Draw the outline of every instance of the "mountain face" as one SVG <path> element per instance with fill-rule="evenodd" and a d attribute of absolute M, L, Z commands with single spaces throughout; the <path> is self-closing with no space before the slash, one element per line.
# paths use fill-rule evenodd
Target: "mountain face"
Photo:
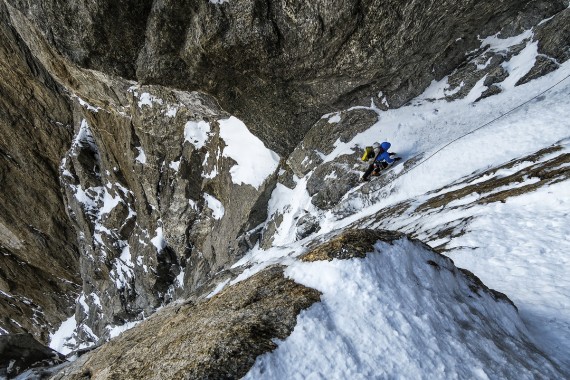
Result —
<path fill-rule="evenodd" d="M 323 298 L 313 284 L 302 285 L 285 267 L 304 253 L 355 228 L 371 227 L 365 235 L 349 232 L 350 239 L 365 247 L 353 252 L 326 246 L 334 259 L 366 258 L 377 240 L 422 239 L 440 252 L 451 253 L 453 239 L 464 235 L 473 216 L 469 213 L 434 225 L 423 224 L 451 203 L 474 209 L 568 180 L 567 142 L 558 137 L 540 140 L 535 150 L 522 150 L 500 157 L 496 163 L 480 162 L 469 172 L 457 171 L 457 177 L 418 174 L 430 148 L 469 132 L 462 112 L 473 118 L 500 114 L 487 100 L 505 93 L 504 108 L 516 106 L 509 93 L 548 74 L 564 71 L 570 55 L 570 13 L 568 1 L 434 2 L 361 0 L 301 2 L 269 1 L 96 1 L 78 5 L 64 2 L 4 0 L 0 2 L 0 115 L 2 196 L 0 200 L 0 334 L 32 333 L 37 339 L 65 352 L 99 345 L 139 322 L 139 326 L 69 368 L 61 378 L 80 378 L 87 371 L 103 378 L 123 375 L 144 353 L 129 349 L 125 360 L 106 372 L 107 363 L 132 340 L 140 341 L 149 367 L 139 368 L 142 373 L 164 373 L 160 364 L 150 363 L 152 338 L 163 335 L 162 351 L 194 349 L 203 360 L 170 368 L 203 376 L 201 365 L 212 375 L 244 376 L 252 367 L 260 377 L 264 370 L 254 358 L 275 349 L 275 338 L 284 339 L 293 331 L 298 314 Z M 477 298 L 482 287 L 486 306 L 506 314 L 517 330 L 471 322 L 458 326 L 455 332 L 477 324 L 477 335 L 502 334 L 500 347 L 517 362 L 526 356 L 556 378 L 565 371 L 535 347 L 510 302 L 424 246 L 431 258 L 408 265 L 452 273 L 462 280 L 457 292 L 444 297 Z M 404 162 L 372 183 L 360 186 L 359 148 L 384 138 L 399 138 Z M 409 235 L 386 236 L 373 231 L 380 229 L 398 230 Z M 424 179 L 421 186 L 405 187 L 409 178 Z M 406 113 L 409 108 L 422 115 L 418 122 Z M 514 342 L 523 342 L 523 353 L 511 349 Z M 241 331 L 224 331 L 229 320 Z M 397 284 L 414 289 L 402 275 Z M 439 172 L 453 172 L 450 160 Z M 483 321 L 497 314 L 477 314 Z M 204 326 L 188 336 L 190 326 Z M 484 350 L 475 343 L 468 351 Z M 452 322 L 433 319 L 438 326 Z M 391 131 L 377 125 L 398 126 Z M 173 303 L 150 318 L 160 307 Z"/>
<path fill-rule="evenodd" d="M 505 38 L 515 35 L 564 8 L 564 1 L 451 1 L 347 0 L 291 1 L 141 1 L 136 3 L 105 0 L 83 4 L 49 1 L 25 1 L 7 0 L 9 4 L 35 25 L 58 52 L 79 66 L 125 77 L 146 84 L 158 84 L 185 90 L 200 90 L 214 95 L 225 110 L 241 118 L 268 147 L 282 155 L 287 155 L 303 137 L 309 126 L 324 113 L 370 99 L 371 94 L 377 98 L 385 96 L 391 107 L 399 107 L 421 92 L 434 79 L 440 79 L 466 60 L 465 53 L 475 51 L 481 45 L 476 37 L 492 35 L 500 31 Z"/>
<path fill-rule="evenodd" d="M 64 88 L 58 84 L 34 57 L 27 46 L 9 22 L 6 7 L 2 3 L 0 10 L 2 17 L 0 51 L 2 80 L 0 84 L 0 93 L 2 137 L 0 149 L 2 193 L 0 200 L 0 249 L 2 253 L 0 261 L 0 313 L 2 317 L 0 332 L 30 332 L 44 342 L 48 340 L 50 330 L 73 312 L 76 295 L 81 289 L 81 279 L 79 275 L 79 252 L 74 230 L 63 206 L 62 189 L 59 182 L 59 164 L 73 137 L 73 117 L 71 104 Z"/>

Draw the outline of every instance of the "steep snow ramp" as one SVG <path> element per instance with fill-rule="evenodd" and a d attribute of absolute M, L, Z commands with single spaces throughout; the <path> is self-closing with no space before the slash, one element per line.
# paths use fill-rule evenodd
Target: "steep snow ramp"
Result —
<path fill-rule="evenodd" d="M 514 305 L 502 294 L 489 289 L 468 271 L 456 268 L 451 260 L 432 251 L 428 246 L 395 233 L 359 230 L 348 232 L 308 253 L 303 260 L 318 260 L 311 262 L 296 261 L 284 273 L 297 282 L 322 292 L 321 302 L 302 312 L 294 332 L 276 350 L 259 357 L 246 379 L 292 379 L 323 378 L 329 379 L 428 378 L 433 379 L 470 378 L 477 379 L 500 378 L 565 378 L 561 371 L 533 345 Z M 347 262 L 337 258 L 351 258 Z"/>

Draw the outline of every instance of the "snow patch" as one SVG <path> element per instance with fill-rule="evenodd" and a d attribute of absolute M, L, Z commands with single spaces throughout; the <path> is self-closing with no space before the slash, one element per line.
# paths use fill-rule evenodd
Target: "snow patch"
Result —
<path fill-rule="evenodd" d="M 484 91 L 485 91 L 489 88 L 483 84 L 488 76 L 486 75 L 480 79 L 474 86 L 470 91 L 468 95 L 465 97 L 464 101 L 471 103 L 476 101 L 476 100 L 480 98 Z"/>
<path fill-rule="evenodd" d="M 230 281 L 230 279 L 228 279 L 218 284 L 215 289 L 206 296 L 207 299 L 211 298 L 223 290 L 225 287 Z"/>
<path fill-rule="evenodd" d="M 233 159 L 236 163 L 230 170 L 233 183 L 239 185 L 244 184 L 248 184 L 258 189 L 264 183 L 265 179 L 275 172 L 278 166 L 280 159 L 278 155 L 271 150 L 266 148 L 262 141 L 250 132 L 242 121 L 233 116 L 228 119 L 223 120 L 219 120 L 220 128 L 220 135 L 226 144 L 223 151 L 223 156 Z"/>
<path fill-rule="evenodd" d="M 163 232 L 163 227 L 159 227 L 155 230 L 156 234 L 151 240 L 151 242 L 156 248 L 159 253 L 167 246 L 167 243 L 164 237 Z"/>
<path fill-rule="evenodd" d="M 485 39 L 480 39 L 481 43 L 481 47 L 483 48 L 488 46 L 488 51 L 495 52 L 503 52 L 508 50 L 509 48 L 522 43 L 526 40 L 526 41 L 531 40 L 534 34 L 531 30 L 527 30 L 522 33 L 516 36 L 511 37 L 507 38 L 500 38 L 498 33 L 494 35 L 486 37 Z"/>
<path fill-rule="evenodd" d="M 196 121 L 189 121 L 185 124 L 184 133 L 184 137 L 185 141 L 189 142 L 193 145 L 198 149 L 202 148 L 206 143 L 210 135 L 211 128 L 209 123 L 204 121 L 194 122 Z"/>
<path fill-rule="evenodd" d="M 137 256 L 137 260 L 136 261 L 137 265 L 142 267 L 145 273 L 148 273 L 148 269 L 147 265 L 144 264 L 143 260 L 143 256 Z"/>
<path fill-rule="evenodd" d="M 83 292 L 80 297 L 79 297 L 77 301 L 82 307 L 85 314 L 88 315 L 90 310 L 89 306 L 86 302 L 85 299 L 85 295 Z"/>
<path fill-rule="evenodd" d="M 147 106 L 152 107 L 154 102 L 155 103 L 162 105 L 163 104 L 163 100 L 154 96 L 147 92 L 145 92 L 141 94 L 139 98 L 138 107 L 142 109 L 144 107 L 142 106 Z"/>
<path fill-rule="evenodd" d="M 179 161 L 174 161 L 170 162 L 169 167 L 170 168 L 174 170 L 176 172 L 180 171 L 179 170 L 181 159 L 177 160 Z"/>
<path fill-rule="evenodd" d="M 134 265 L 131 258 L 130 247 L 126 241 L 121 241 L 122 244 L 124 244 L 120 257 L 115 259 L 113 262 L 113 268 L 110 273 L 110 277 L 115 283 L 116 289 L 125 289 L 131 287 L 131 281 L 135 275 L 134 270 Z"/>
<path fill-rule="evenodd" d="M 50 332 L 49 343 L 49 347 L 58 352 L 64 355 L 68 354 L 73 350 L 69 347 L 74 345 L 76 341 L 72 338 L 77 325 L 75 318 L 75 314 L 63 322 L 60 326 L 57 331 L 52 334 Z"/>
<path fill-rule="evenodd" d="M 79 97 L 78 96 L 76 97 L 81 106 L 92 112 L 97 113 L 97 112 L 102 109 L 100 107 L 96 107 L 91 105 Z"/>
<path fill-rule="evenodd" d="M 165 114 L 168 117 L 174 118 L 176 116 L 178 109 L 178 107 L 174 106 L 168 105 L 167 110 Z"/>
<path fill-rule="evenodd" d="M 221 220 L 225 213 L 225 209 L 223 205 L 219 200 L 207 193 L 204 193 L 203 196 L 207 204 L 207 206 L 211 211 L 212 209 L 212 217 L 217 220 Z"/>
<path fill-rule="evenodd" d="M 176 278 L 176 284 L 178 288 L 184 288 L 184 281 L 185 271 L 182 267 L 180 271 L 180 272 Z"/>
<path fill-rule="evenodd" d="M 124 324 L 119 326 L 115 325 L 110 325 L 106 327 L 107 330 L 111 339 L 116 337 L 128 330 L 131 329 L 143 321 L 134 321 L 132 322 L 128 322 Z"/>
<path fill-rule="evenodd" d="M 529 72 L 534 66 L 538 53 L 538 40 L 527 45 L 520 53 L 513 57 L 508 61 L 503 63 L 502 66 L 510 75 L 499 85 L 504 89 L 513 88 L 517 82 L 519 80 Z"/>
<path fill-rule="evenodd" d="M 328 119 L 328 123 L 333 124 L 333 123 L 337 123 L 341 121 L 341 118 L 340 113 L 338 113 Z"/>
<path fill-rule="evenodd" d="M 325 181 L 331 179 L 338 179 L 338 177 L 336 171 L 335 171 L 331 173 L 326 175 L 324 178 Z"/>
<path fill-rule="evenodd" d="M 146 164 L 147 160 L 146 155 L 142 147 L 136 147 L 139 153 L 135 160 L 142 164 Z"/>

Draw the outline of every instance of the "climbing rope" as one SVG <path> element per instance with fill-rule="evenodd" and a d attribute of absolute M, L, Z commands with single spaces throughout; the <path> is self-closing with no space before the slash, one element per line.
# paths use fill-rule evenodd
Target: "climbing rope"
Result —
<path fill-rule="evenodd" d="M 522 107 L 543 95 L 557 86 L 567 79 L 570 78 L 570 74 L 565 77 L 553 85 L 537 95 L 521 104 L 504 113 L 490 121 L 463 135 L 451 141 L 443 146 L 426 158 L 415 165 L 403 171 L 400 175 L 408 173 L 414 169 L 418 167 L 433 157 L 447 147 L 457 141 L 487 126 L 493 123 L 507 115 Z"/>

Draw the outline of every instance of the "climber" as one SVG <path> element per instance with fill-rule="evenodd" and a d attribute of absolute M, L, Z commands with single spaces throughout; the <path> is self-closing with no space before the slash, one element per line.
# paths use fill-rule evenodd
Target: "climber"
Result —
<path fill-rule="evenodd" d="M 372 175 L 376 176 L 379 175 L 380 170 L 387 168 L 389 164 L 402 159 L 399 157 L 392 157 L 397 153 L 389 153 L 388 150 L 392 145 L 388 142 L 384 142 L 380 144 L 376 141 L 373 145 L 374 154 L 372 162 L 369 166 L 360 180 L 363 181 L 369 181 L 369 176 Z"/>

